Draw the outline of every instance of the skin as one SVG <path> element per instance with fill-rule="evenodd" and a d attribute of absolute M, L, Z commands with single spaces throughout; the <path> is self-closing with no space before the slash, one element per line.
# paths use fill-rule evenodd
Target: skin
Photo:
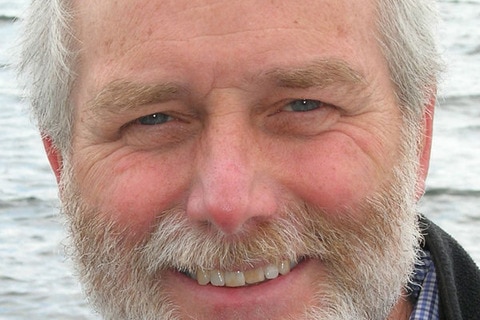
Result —
<path fill-rule="evenodd" d="M 75 26 L 82 45 L 77 82 L 72 94 L 76 118 L 71 161 L 84 201 L 101 210 L 106 219 L 113 220 L 132 231 L 126 236 L 131 243 L 141 240 L 151 229 L 159 211 L 174 208 L 182 208 L 191 223 L 207 223 L 227 236 L 238 236 L 242 231 L 254 228 L 259 221 L 273 219 L 285 201 L 304 201 L 323 208 L 334 220 L 336 209 L 347 206 L 355 207 L 361 200 L 379 190 L 399 155 L 400 133 L 402 122 L 386 62 L 375 39 L 374 28 L 374 4 L 370 1 L 303 1 L 301 6 L 295 1 L 196 1 L 193 6 L 190 1 L 108 1 L 82 0 L 75 4 L 80 13 Z M 200 318 L 219 313 L 227 317 L 232 309 L 244 316 L 255 313 L 253 303 L 262 303 L 274 318 L 282 314 L 300 312 L 312 298 L 311 282 L 321 282 L 325 271 L 322 262 L 311 260 L 290 274 L 261 286 L 228 291 L 213 287 L 201 288 L 176 272 L 165 272 L 166 282 L 176 303 Z M 339 62 L 355 72 L 358 81 L 336 81 L 332 84 L 283 86 L 269 76 L 279 70 L 304 69 L 319 62 L 324 68 Z M 173 95 L 126 105 L 114 100 L 132 84 L 158 86 L 165 91 L 165 84 L 176 84 Z M 428 167 L 433 99 L 425 114 L 425 140 L 419 159 L 421 166 L 416 184 L 422 187 Z M 44 141 L 51 164 L 59 178 L 61 171 L 61 156 L 46 136 Z M 299 99 L 322 101 L 318 108 L 307 112 L 290 111 L 291 102 Z M 137 119 L 156 113 L 168 115 L 168 122 L 150 126 L 141 125 Z M 407 319 L 412 307 L 401 299 L 389 318 Z"/>

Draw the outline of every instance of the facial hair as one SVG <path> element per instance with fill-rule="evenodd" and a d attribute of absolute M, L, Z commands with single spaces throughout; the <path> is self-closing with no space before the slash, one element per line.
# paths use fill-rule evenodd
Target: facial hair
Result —
<path fill-rule="evenodd" d="M 234 237 L 227 237 L 220 232 L 215 232 L 209 224 L 195 224 L 187 220 L 182 208 L 175 208 L 159 213 L 154 231 L 132 243 L 128 226 L 121 227 L 114 221 L 106 220 L 107 215 L 84 203 L 73 179 L 64 184 L 64 208 L 70 228 L 72 243 L 72 256 L 89 300 L 100 314 L 106 319 L 165 319 L 169 320 L 190 318 L 182 313 L 182 309 L 172 301 L 162 282 L 162 271 L 169 269 L 184 271 L 192 271 L 198 268 L 229 270 L 239 265 L 276 262 L 280 260 L 321 259 L 328 271 L 328 278 L 321 283 L 313 284 L 316 288 L 315 304 L 305 307 L 304 319 L 386 319 L 400 296 L 412 273 L 420 238 L 413 201 L 408 201 L 413 195 L 407 186 L 411 175 L 404 170 L 393 170 L 393 178 L 384 188 L 355 208 L 345 208 L 334 213 L 327 213 L 307 203 L 288 203 L 276 218 L 258 222 L 256 227 Z M 303 319 L 298 315 L 285 315 L 285 319 Z"/>

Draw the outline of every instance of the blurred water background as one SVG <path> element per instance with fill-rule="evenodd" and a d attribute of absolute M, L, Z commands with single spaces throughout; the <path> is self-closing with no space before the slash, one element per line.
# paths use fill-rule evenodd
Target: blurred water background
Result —
<path fill-rule="evenodd" d="M 21 17 L 28 0 L 0 0 L 0 319 L 98 319 L 85 304 L 80 288 L 72 274 L 72 270 L 68 260 L 64 257 L 61 243 L 65 236 L 62 224 L 57 214 L 58 208 L 56 184 L 44 154 L 39 136 L 21 99 L 21 92 L 16 83 L 14 73 L 8 66 L 11 48 L 19 28 L 12 22 Z M 440 104 L 436 111 L 432 160 L 426 195 L 421 203 L 422 212 L 454 236 L 480 265 L 480 51 L 480 0 L 460 1 L 440 1 L 443 23 L 439 31 L 439 39 L 449 68 L 439 90 Z"/>

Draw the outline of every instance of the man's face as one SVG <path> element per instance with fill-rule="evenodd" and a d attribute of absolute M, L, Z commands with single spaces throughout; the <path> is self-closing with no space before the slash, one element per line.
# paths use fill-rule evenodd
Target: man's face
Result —
<path fill-rule="evenodd" d="M 81 273 L 95 303 L 114 319 L 134 313 L 138 318 L 156 318 L 156 312 L 194 319 L 297 319 L 330 315 L 334 318 L 384 318 L 397 299 L 411 267 L 415 254 L 416 231 L 411 206 L 414 170 L 403 165 L 401 115 L 396 104 L 387 66 L 376 41 L 374 6 L 370 1 L 195 1 L 79 1 L 76 29 L 82 48 L 73 98 L 76 107 L 71 176 L 63 193 L 66 213 L 71 217 Z M 394 168 L 407 172 L 406 182 L 393 173 Z"/>

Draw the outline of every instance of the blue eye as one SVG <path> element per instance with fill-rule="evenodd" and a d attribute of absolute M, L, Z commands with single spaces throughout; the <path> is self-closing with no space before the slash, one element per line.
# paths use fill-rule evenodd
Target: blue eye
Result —
<path fill-rule="evenodd" d="M 165 123 L 172 120 L 172 119 L 173 118 L 168 115 L 161 113 L 157 113 L 142 117 L 138 119 L 138 122 L 143 125 L 156 125 Z"/>
<path fill-rule="evenodd" d="M 301 100 L 295 100 L 289 103 L 285 106 L 285 110 L 287 111 L 298 112 L 304 112 L 311 111 L 317 109 L 323 105 L 323 103 L 319 101 L 315 100 L 303 99 L 299 99 Z"/>

